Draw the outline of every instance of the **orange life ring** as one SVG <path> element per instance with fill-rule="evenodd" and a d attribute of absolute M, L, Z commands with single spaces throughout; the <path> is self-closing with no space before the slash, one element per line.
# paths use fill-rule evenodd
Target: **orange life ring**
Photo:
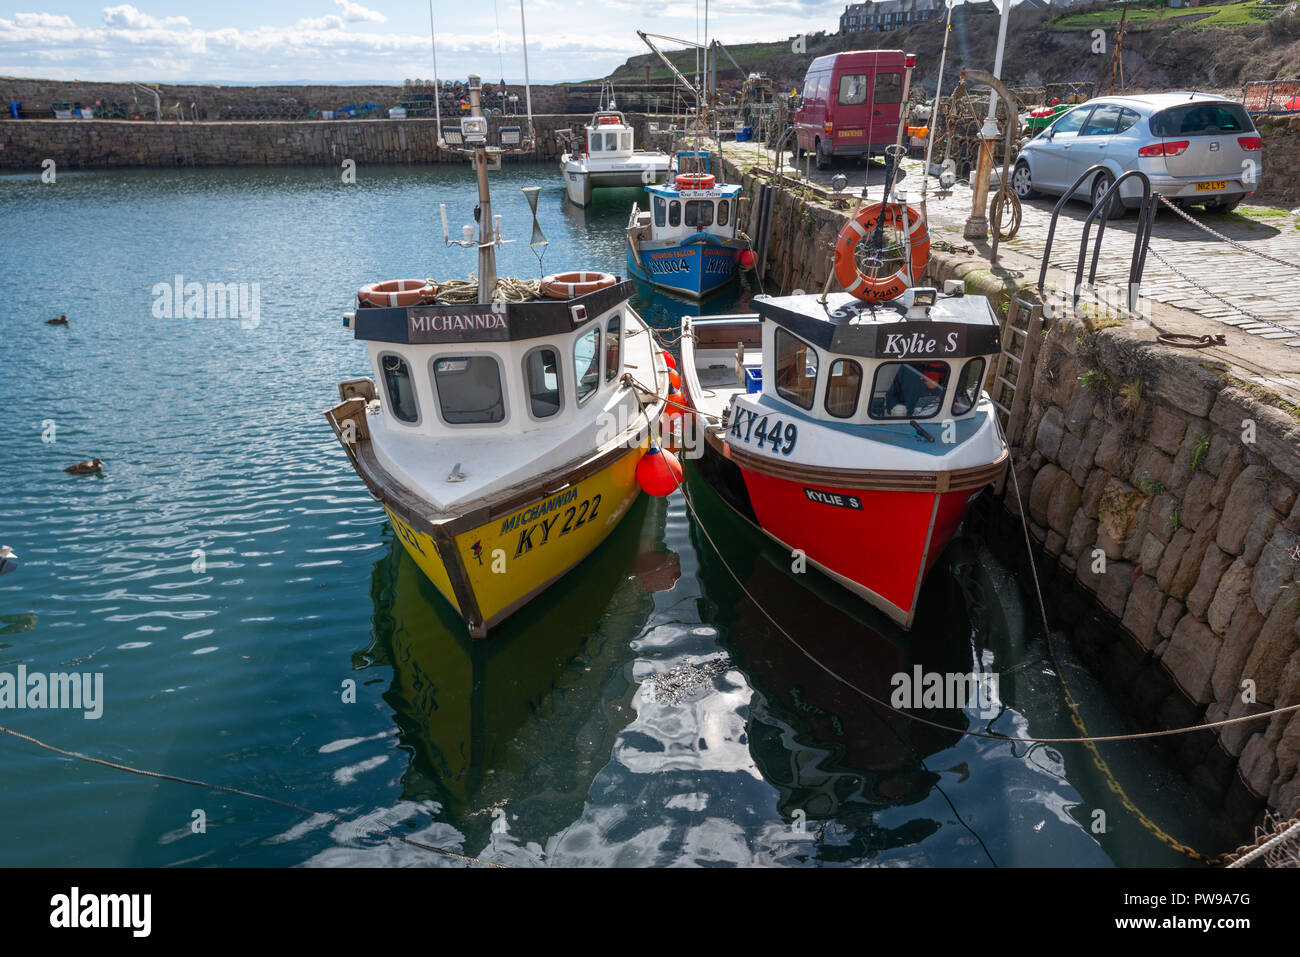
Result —
<path fill-rule="evenodd" d="M 714 175 L 702 173 L 687 173 L 676 176 L 675 183 L 678 189 L 712 189 L 716 181 Z"/>
<path fill-rule="evenodd" d="M 600 117 L 598 125 L 618 125 L 620 120 L 616 117 L 609 116 L 605 117 Z"/>
<path fill-rule="evenodd" d="M 407 279 L 405 280 L 392 280 L 369 284 L 360 289 L 357 294 L 359 303 L 364 306 L 387 307 L 409 307 L 433 302 L 439 290 L 438 284 L 426 279 Z"/>
<path fill-rule="evenodd" d="M 909 278 L 905 264 L 889 277 L 869 277 L 858 269 L 855 257 L 855 251 L 860 242 L 873 231 L 882 214 L 882 204 L 877 203 L 865 207 L 846 223 L 838 235 L 834 256 L 834 269 L 837 280 L 844 289 L 859 299 L 867 301 L 886 301 L 897 297 L 907 288 L 920 280 L 928 260 L 930 241 L 927 224 L 919 212 L 910 206 L 906 206 L 907 236 L 911 246 L 911 274 Z M 884 208 L 885 225 L 903 229 L 903 207 L 898 204 L 890 204 Z"/>
<path fill-rule="evenodd" d="M 549 275 L 542 280 L 540 290 L 545 297 L 555 299 L 569 299 L 614 285 L 618 281 L 613 274 L 591 271 L 579 271 Z"/>

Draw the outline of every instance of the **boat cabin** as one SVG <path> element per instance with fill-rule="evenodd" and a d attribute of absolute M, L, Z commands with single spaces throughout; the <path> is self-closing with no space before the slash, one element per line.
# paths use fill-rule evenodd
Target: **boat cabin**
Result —
<path fill-rule="evenodd" d="M 691 320 L 697 376 L 702 389 L 716 393 L 719 408 L 705 410 L 719 415 L 736 391 L 754 395 L 765 404 L 785 408 L 803 418 L 843 425 L 897 425 L 973 418 L 992 359 L 1000 352 L 1000 325 L 985 297 L 938 293 L 934 288 L 915 287 L 886 304 L 871 304 L 842 293 L 829 295 L 824 305 L 816 295 L 753 299 L 758 316 Z"/>
<path fill-rule="evenodd" d="M 407 308 L 361 307 L 348 319 L 356 338 L 366 342 L 372 367 L 379 371 L 377 389 L 385 414 L 383 426 L 397 435 L 441 437 L 471 433 L 501 441 L 553 427 L 586 428 L 607 408 L 623 376 L 628 303 L 636 286 L 627 280 L 568 300 L 542 299 L 519 303 L 411 306 Z M 635 405 L 630 392 L 622 396 Z"/>
<path fill-rule="evenodd" d="M 591 123 L 586 126 L 586 151 L 589 157 L 594 158 L 625 159 L 631 157 L 634 150 L 633 130 L 620 111 L 606 110 L 595 113 Z"/>

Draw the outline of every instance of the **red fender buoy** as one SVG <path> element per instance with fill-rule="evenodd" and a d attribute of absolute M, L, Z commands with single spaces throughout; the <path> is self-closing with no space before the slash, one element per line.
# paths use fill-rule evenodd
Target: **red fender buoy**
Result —
<path fill-rule="evenodd" d="M 663 497 L 668 495 L 679 487 L 682 481 L 682 469 L 677 457 L 672 453 L 652 445 L 637 464 L 636 479 L 641 489 L 648 494 L 658 497 Z"/>
<path fill-rule="evenodd" d="M 679 372 L 674 368 L 669 368 L 668 373 L 668 379 L 674 391 L 680 390 L 682 381 Z"/>
<path fill-rule="evenodd" d="M 665 364 L 671 369 L 677 369 L 677 363 L 674 357 L 668 351 L 663 351 L 662 354 Z"/>

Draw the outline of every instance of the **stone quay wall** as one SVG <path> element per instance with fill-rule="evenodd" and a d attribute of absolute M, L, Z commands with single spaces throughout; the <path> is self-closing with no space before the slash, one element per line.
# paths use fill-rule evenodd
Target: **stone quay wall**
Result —
<path fill-rule="evenodd" d="M 1282 205 L 1300 205 L 1300 113 L 1287 116 L 1256 116 L 1255 121 L 1263 140 L 1262 167 L 1259 188 L 1252 200 L 1275 203 Z"/>
<path fill-rule="evenodd" d="M 1222 366 L 1154 344 L 1151 337 L 1126 325 L 1092 330 L 1080 319 L 1056 320 L 1046 334 L 1033 379 L 1029 417 L 1013 456 L 1031 532 L 1130 634 L 1149 660 L 1158 660 L 1193 707 L 1172 711 L 1207 723 L 1300 703 L 1300 409 L 1270 405 Z M 1300 808 L 1300 712 L 1224 727 L 1216 737 L 1188 735 L 1193 782 L 1208 801 L 1222 803 L 1236 778 L 1267 805 L 1288 815 Z M 1015 512 L 1018 502 L 1009 490 L 1006 503 Z"/>
<path fill-rule="evenodd" d="M 296 100 L 303 109 L 334 110 L 350 105 L 377 104 L 386 109 L 396 105 L 405 96 L 402 85 L 362 85 L 236 86 L 181 84 L 148 84 L 158 89 L 164 111 L 179 103 L 188 110 L 192 103 L 200 109 L 200 114 L 213 119 L 228 108 L 257 108 L 289 98 Z M 136 92 L 134 84 L 93 81 L 66 81 L 0 76 L 0 107 L 8 118 L 10 102 L 18 102 L 27 116 L 50 117 L 51 104 L 57 102 L 79 102 L 90 108 L 96 101 L 138 103 L 141 116 L 152 116 L 152 96 Z M 561 113 L 567 111 L 568 85 L 532 87 L 532 101 L 534 113 Z M 525 103 L 525 88 L 521 85 L 508 84 L 508 92 L 519 95 L 519 104 Z M 484 81 L 493 84 L 493 78 L 485 76 Z"/>
<path fill-rule="evenodd" d="M 157 167 L 287 166 L 338 165 L 349 158 L 361 166 L 465 162 L 462 154 L 437 149 L 435 119 L 396 120 L 277 121 L 160 123 L 127 121 L 75 120 L 0 120 L 0 169 L 40 171 L 45 160 L 52 158 L 60 169 Z M 535 114 L 536 150 L 524 157 L 505 157 L 506 161 L 558 162 L 557 130 L 580 127 L 591 119 L 585 114 Z M 525 117 L 490 117 L 489 138 L 494 144 L 500 126 L 527 126 Z M 647 144 L 647 118 L 645 114 L 627 114 L 639 144 Z"/>

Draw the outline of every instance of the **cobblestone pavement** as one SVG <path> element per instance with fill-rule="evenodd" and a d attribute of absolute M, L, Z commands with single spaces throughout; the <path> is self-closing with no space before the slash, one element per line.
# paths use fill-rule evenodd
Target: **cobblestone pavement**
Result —
<path fill-rule="evenodd" d="M 1300 218 L 1282 209 L 1242 206 L 1233 214 L 1208 215 L 1200 207 L 1188 211 L 1193 218 L 1245 247 L 1237 248 L 1183 219 L 1176 211 L 1162 206 L 1155 221 L 1140 291 L 1143 297 L 1236 327 L 1242 331 L 1300 349 Z M 1097 268 L 1097 281 L 1121 288 L 1127 283 L 1137 223 L 1135 210 L 1107 224 Z M 1075 273 L 1083 224 L 1091 208 L 1085 202 L 1071 201 L 1061 210 L 1051 252 L 1051 266 Z M 1005 247 L 1041 258 L 1056 197 L 1042 197 L 1022 204 L 1023 220 L 1018 234 Z M 959 230 L 971 212 L 972 189 L 959 183 L 945 199 L 931 193 L 926 205 L 933 225 Z M 1287 266 L 1261 258 L 1247 249 L 1291 263 Z M 920 178 L 921 163 L 914 163 L 911 178 Z"/>

